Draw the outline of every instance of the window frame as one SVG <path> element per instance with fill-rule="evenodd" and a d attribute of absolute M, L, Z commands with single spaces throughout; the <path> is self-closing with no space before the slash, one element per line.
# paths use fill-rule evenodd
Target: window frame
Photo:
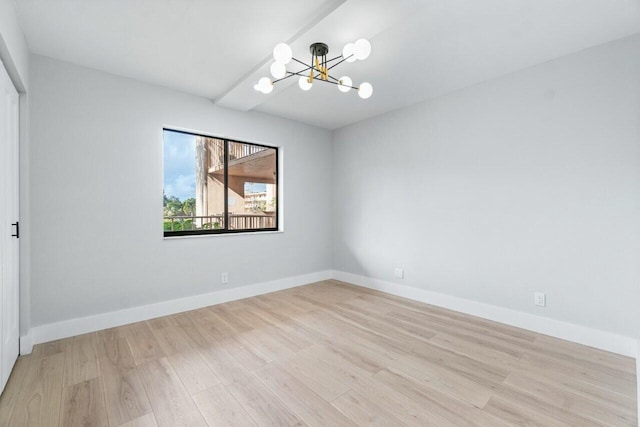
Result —
<path fill-rule="evenodd" d="M 281 204 L 280 191 L 280 147 L 268 144 L 251 142 L 225 137 L 216 136 L 206 133 L 164 126 L 162 128 L 162 147 L 164 153 L 164 132 L 167 131 L 220 140 L 224 142 L 224 220 L 225 228 L 217 229 L 205 229 L 191 230 L 169 231 L 163 230 L 163 238 L 186 237 L 199 237 L 209 235 L 229 235 L 247 233 L 271 233 L 280 231 L 280 208 Z M 229 202 L 228 198 L 229 188 L 228 184 L 229 160 L 229 151 L 230 143 L 235 143 L 244 144 L 272 149 L 275 151 L 275 188 L 276 199 L 274 227 L 264 228 L 240 229 L 235 230 L 229 229 Z M 162 188 L 164 194 L 164 159 L 162 165 Z M 164 228 L 164 214 L 162 222 Z"/>

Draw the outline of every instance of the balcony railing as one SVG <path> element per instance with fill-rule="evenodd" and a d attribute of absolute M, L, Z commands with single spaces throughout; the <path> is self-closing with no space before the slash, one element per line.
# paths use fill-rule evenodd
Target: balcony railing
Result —
<path fill-rule="evenodd" d="M 267 147 L 238 143 L 229 143 L 229 159 L 232 161 L 241 159 L 268 149 Z M 210 138 L 208 142 L 209 146 L 208 151 L 210 156 L 209 160 L 210 170 L 216 171 L 222 169 L 224 164 L 224 145 L 218 140 L 212 140 Z"/>
<path fill-rule="evenodd" d="M 209 229 L 224 229 L 224 215 L 212 215 L 208 216 L 164 216 L 164 225 L 165 231 L 183 231 Z M 229 214 L 229 230 L 256 229 L 275 228 L 275 216 L 251 214 Z"/>

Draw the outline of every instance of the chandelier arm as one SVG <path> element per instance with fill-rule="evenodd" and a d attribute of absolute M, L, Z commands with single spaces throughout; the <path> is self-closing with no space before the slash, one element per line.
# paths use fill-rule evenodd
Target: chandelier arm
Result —
<path fill-rule="evenodd" d="M 320 74 L 314 76 L 314 81 L 319 81 L 350 88 L 352 89 L 359 90 L 359 87 L 351 86 L 339 83 L 339 80 L 331 76 L 328 76 L 332 79 L 337 81 L 324 80 L 320 79 Z M 289 75 L 283 78 L 276 80 L 275 80 L 271 83 L 274 84 L 287 79 L 294 76 L 294 75 L 298 76 L 307 77 L 306 74 L 302 74 L 305 70 L 298 72 L 289 72 L 288 70 Z"/>
<path fill-rule="evenodd" d="M 354 55 L 351 55 L 346 58 L 343 58 L 342 60 L 328 68 L 328 70 L 330 70 L 340 64 L 344 62 L 352 56 Z M 341 57 L 341 56 L 334 58 L 334 60 Z"/>
<path fill-rule="evenodd" d="M 327 73 L 328 78 L 329 78 L 339 83 L 340 81 L 340 80 L 328 74 Z"/>
<path fill-rule="evenodd" d="M 340 56 L 337 56 L 333 58 L 326 61 L 327 64 L 336 60 L 343 57 L 341 56 L 343 55 L 338 55 Z"/>
<path fill-rule="evenodd" d="M 281 81 L 289 78 L 295 75 L 300 76 L 305 76 L 302 73 L 309 71 L 312 67 L 300 61 L 296 60 L 298 62 L 305 66 L 306 68 L 302 70 L 300 70 L 296 72 L 288 71 L 289 70 L 285 71 L 290 74 L 287 76 L 273 81 L 272 84 L 274 84 Z M 294 59 L 296 58 L 291 58 Z"/>
<path fill-rule="evenodd" d="M 307 68 L 304 70 L 303 70 L 299 72 L 304 72 L 312 69 L 316 72 L 320 74 L 317 76 L 314 76 L 314 79 L 318 77 L 320 75 L 322 74 L 322 70 L 314 66 L 310 66 L 306 64 L 304 64 Z"/>
<path fill-rule="evenodd" d="M 292 57 L 292 61 L 293 60 L 299 63 L 300 64 L 305 65 L 303 66 L 308 67 L 307 69 L 311 68 L 308 64 L 294 57 Z"/>
<path fill-rule="evenodd" d="M 311 67 L 307 67 L 306 69 L 295 72 L 289 71 L 286 72 L 290 74 L 287 76 L 273 81 L 272 84 L 274 84 L 287 79 L 294 76 L 298 76 L 309 77 L 305 74 L 302 74 L 311 69 Z M 319 77 L 319 73 L 317 76 L 314 76 L 314 80 Z"/>
<path fill-rule="evenodd" d="M 305 64 L 306 66 L 307 67 L 302 70 L 300 70 L 294 73 L 299 73 L 306 72 L 312 69 L 313 67 L 310 66 Z M 288 71 L 286 72 L 292 73 L 294 72 Z"/>
<path fill-rule="evenodd" d="M 346 87 L 348 87 L 352 89 L 359 90 L 359 87 L 352 86 L 346 85 L 341 85 L 340 83 L 331 81 L 329 80 L 320 80 L 323 82 L 327 83 L 341 86 Z"/>
<path fill-rule="evenodd" d="M 308 65 L 308 64 L 294 57 L 292 57 L 292 61 L 293 60 L 306 67 L 308 68 L 299 72 L 303 72 L 313 68 L 315 71 L 320 72 L 316 67 Z M 329 70 L 333 68 L 342 63 L 348 59 L 353 55 L 348 56 L 350 57 L 344 58 L 337 63 L 332 65 L 331 67 L 328 67 L 328 71 Z M 326 61 L 325 63 L 328 64 L 332 62 L 341 58 L 342 58 L 342 54 Z"/>
<path fill-rule="evenodd" d="M 299 63 L 305 66 L 306 68 L 299 72 L 304 72 L 308 70 L 313 70 L 321 74 L 323 72 L 314 65 L 313 64 L 313 60 L 314 58 L 312 56 L 311 65 L 309 65 L 295 58 L 292 58 L 292 60 L 294 60 Z M 320 76 L 314 76 L 314 80 L 319 77 Z"/>
<path fill-rule="evenodd" d="M 290 74 L 282 78 L 272 81 L 272 84 L 274 84 L 278 82 L 282 81 L 294 76 L 295 75 L 297 75 L 297 73 L 293 73 L 288 71 L 286 72 Z"/>
<path fill-rule="evenodd" d="M 272 84 L 274 84 L 287 79 L 294 76 L 302 76 L 307 77 L 307 75 L 306 74 L 302 74 L 310 69 L 310 67 L 307 68 L 307 69 L 296 72 L 286 71 L 290 74 L 287 76 L 273 81 Z"/>

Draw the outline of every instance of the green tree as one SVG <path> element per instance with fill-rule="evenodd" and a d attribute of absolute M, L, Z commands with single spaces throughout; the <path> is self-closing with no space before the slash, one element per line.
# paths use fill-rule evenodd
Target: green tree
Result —
<path fill-rule="evenodd" d="M 196 202 L 195 198 L 189 198 L 184 201 L 182 205 L 182 210 L 184 214 L 190 216 L 194 215 L 195 211 Z"/>
<path fill-rule="evenodd" d="M 164 196 L 164 212 L 165 216 L 171 216 L 182 215 L 183 213 L 182 207 L 182 203 L 177 197 L 173 196 Z"/>

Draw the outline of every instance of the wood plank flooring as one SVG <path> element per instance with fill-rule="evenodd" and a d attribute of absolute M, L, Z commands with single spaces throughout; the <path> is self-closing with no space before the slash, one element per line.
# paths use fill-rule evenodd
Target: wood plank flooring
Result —
<path fill-rule="evenodd" d="M 637 426 L 635 360 L 466 315 L 334 281 L 326 281 L 310 285 L 35 346 L 32 355 L 20 356 L 0 401 L 0 426 L 62 426 L 190 427 L 209 426 Z"/>

